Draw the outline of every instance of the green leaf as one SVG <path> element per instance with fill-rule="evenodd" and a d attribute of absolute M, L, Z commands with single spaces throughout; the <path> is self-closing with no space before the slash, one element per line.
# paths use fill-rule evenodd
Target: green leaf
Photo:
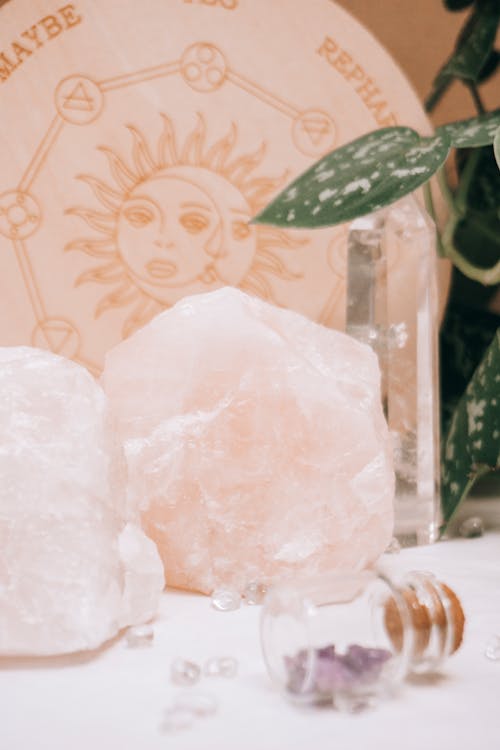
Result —
<path fill-rule="evenodd" d="M 500 324 L 500 316 L 487 310 L 488 295 L 483 286 L 467 279 L 457 272 L 454 276 L 453 290 L 440 333 L 440 363 L 441 407 L 443 435 L 446 435 L 456 407 L 475 371 L 479 365 L 492 341 Z M 491 297 L 495 295 L 495 287 L 488 291 Z M 484 304 L 484 309 L 474 306 Z"/>
<path fill-rule="evenodd" d="M 444 4 L 447 9 L 451 11 L 459 11 L 464 9 L 468 7 L 472 4 L 474 0 L 444 0 Z"/>
<path fill-rule="evenodd" d="M 471 83 L 477 83 L 492 51 L 500 18 L 500 4 L 498 0 L 477 0 L 475 8 L 465 25 L 458 39 L 454 52 L 439 72 L 434 81 L 432 91 L 426 102 L 426 108 L 429 112 L 434 108 L 454 78 Z"/>
<path fill-rule="evenodd" d="M 457 151 L 457 164 L 459 172 L 459 185 L 455 195 L 456 207 L 462 217 L 470 209 L 485 213 L 490 212 L 496 216 L 500 207 L 500 174 L 497 166 L 492 146 L 487 146 L 467 151 Z"/>
<path fill-rule="evenodd" d="M 500 128 L 499 128 L 496 133 L 493 144 L 494 148 L 494 153 L 497 164 L 500 170 Z"/>
<path fill-rule="evenodd" d="M 461 272 L 469 278 L 489 286 L 500 283 L 500 239 L 498 218 L 488 218 L 483 215 L 471 212 L 464 218 L 459 220 L 454 226 L 452 246 L 446 254 Z M 486 255 L 492 258 L 491 265 L 480 265 Z M 476 248 L 478 259 L 470 259 L 470 248 Z"/>
<path fill-rule="evenodd" d="M 456 148 L 469 148 L 485 146 L 493 143 L 495 135 L 500 127 L 500 108 L 490 113 L 461 121 L 451 123 L 438 127 L 436 133 L 444 133 L 448 135 L 452 146 Z"/>
<path fill-rule="evenodd" d="M 450 148 L 450 142 L 447 134 L 439 134 L 430 138 L 422 138 L 410 128 L 394 127 L 379 130 L 364 136 L 344 146 L 325 157 L 298 178 L 255 218 L 253 222 L 286 227 L 315 228 L 335 225 L 369 213 L 393 202 L 410 193 L 423 184 L 439 169 L 446 159 Z"/>
<path fill-rule="evenodd" d="M 478 77 L 478 83 L 484 83 L 495 74 L 500 64 L 500 51 L 493 49 L 490 54 Z"/>
<path fill-rule="evenodd" d="M 444 447 L 442 474 L 442 498 L 444 518 L 447 523 L 479 477 L 489 472 L 500 468 L 500 327 L 492 343 L 470 382 L 454 413 Z"/>
<path fill-rule="evenodd" d="M 455 196 L 454 211 L 442 237 L 442 241 L 445 253 L 464 275 L 485 285 L 494 285 L 500 281 L 500 174 L 491 147 L 483 147 L 468 152 L 462 151 L 458 152 L 460 165 L 460 179 L 458 191 Z"/>

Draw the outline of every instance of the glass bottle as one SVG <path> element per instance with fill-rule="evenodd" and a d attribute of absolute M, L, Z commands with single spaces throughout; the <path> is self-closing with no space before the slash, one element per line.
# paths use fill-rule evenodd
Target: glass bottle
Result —
<path fill-rule="evenodd" d="M 412 572 L 397 583 L 382 572 L 365 571 L 356 573 L 336 573 L 310 580 L 281 584 L 270 591 L 266 598 L 261 621 L 261 643 L 268 672 L 276 684 L 293 700 L 308 703 L 332 703 L 337 709 L 353 711 L 371 705 L 380 698 L 392 694 L 408 673 L 435 672 L 462 643 L 465 620 L 461 604 L 454 592 L 429 573 Z"/>

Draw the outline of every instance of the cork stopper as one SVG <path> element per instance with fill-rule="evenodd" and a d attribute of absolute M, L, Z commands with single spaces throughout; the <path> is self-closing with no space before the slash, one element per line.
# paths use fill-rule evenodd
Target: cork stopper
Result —
<path fill-rule="evenodd" d="M 386 600 L 384 607 L 384 623 L 386 631 L 396 651 L 401 653 L 407 635 L 406 630 L 408 620 L 412 633 L 410 660 L 413 666 L 436 666 L 447 657 L 457 651 L 462 643 L 465 623 L 465 617 L 460 601 L 454 591 L 433 577 L 420 574 L 411 576 L 405 581 L 399 592 L 401 598 L 391 597 Z"/>

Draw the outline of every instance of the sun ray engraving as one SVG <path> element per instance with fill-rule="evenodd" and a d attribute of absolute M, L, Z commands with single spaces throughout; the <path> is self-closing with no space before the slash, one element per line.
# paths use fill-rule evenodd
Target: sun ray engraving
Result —
<path fill-rule="evenodd" d="M 258 175 L 266 155 L 265 143 L 250 153 L 237 154 L 238 129 L 234 123 L 219 140 L 209 144 L 205 119 L 200 113 L 194 128 L 179 142 L 172 120 L 162 114 L 163 128 L 156 144 L 152 145 L 135 125 L 129 125 L 132 152 L 127 160 L 114 149 L 103 145 L 100 150 L 106 158 L 111 180 L 88 174 L 77 176 L 87 185 L 100 207 L 75 206 L 65 212 L 82 220 L 92 232 L 69 243 L 65 249 L 82 253 L 97 261 L 76 279 L 75 286 L 92 283 L 102 286 L 105 290 L 94 312 L 96 318 L 113 309 L 129 308 L 122 334 L 128 335 L 184 296 L 207 291 L 225 285 L 236 286 L 274 302 L 272 278 L 290 281 L 301 278 L 301 273 L 291 268 L 287 256 L 307 242 L 277 228 L 250 226 L 250 218 L 260 211 L 288 178 L 288 174 L 272 177 Z"/>

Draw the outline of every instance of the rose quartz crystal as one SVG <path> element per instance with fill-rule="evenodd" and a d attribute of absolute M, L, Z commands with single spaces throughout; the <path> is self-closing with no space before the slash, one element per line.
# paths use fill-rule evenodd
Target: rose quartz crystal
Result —
<path fill-rule="evenodd" d="M 137 525 L 126 520 L 124 509 L 124 464 L 112 440 L 105 394 L 84 368 L 47 352 L 24 348 L 0 348 L 0 653 L 6 655 L 40 655 L 59 654 L 95 648 L 115 635 L 122 627 L 143 622 L 154 615 L 164 580 L 162 565 L 154 545 Z"/>
<path fill-rule="evenodd" d="M 394 480 L 388 431 L 381 407 L 379 368 L 372 350 L 345 335 L 320 326 L 295 313 L 275 307 L 233 289 L 226 289 L 185 299 L 108 353 L 103 381 L 124 447 L 129 470 L 129 501 L 142 510 L 145 528 L 158 546 L 165 565 L 168 585 L 209 593 L 218 586 L 243 590 L 250 580 L 268 584 L 281 575 L 298 571 L 310 573 L 344 566 L 360 568 L 376 560 L 392 537 Z"/>

